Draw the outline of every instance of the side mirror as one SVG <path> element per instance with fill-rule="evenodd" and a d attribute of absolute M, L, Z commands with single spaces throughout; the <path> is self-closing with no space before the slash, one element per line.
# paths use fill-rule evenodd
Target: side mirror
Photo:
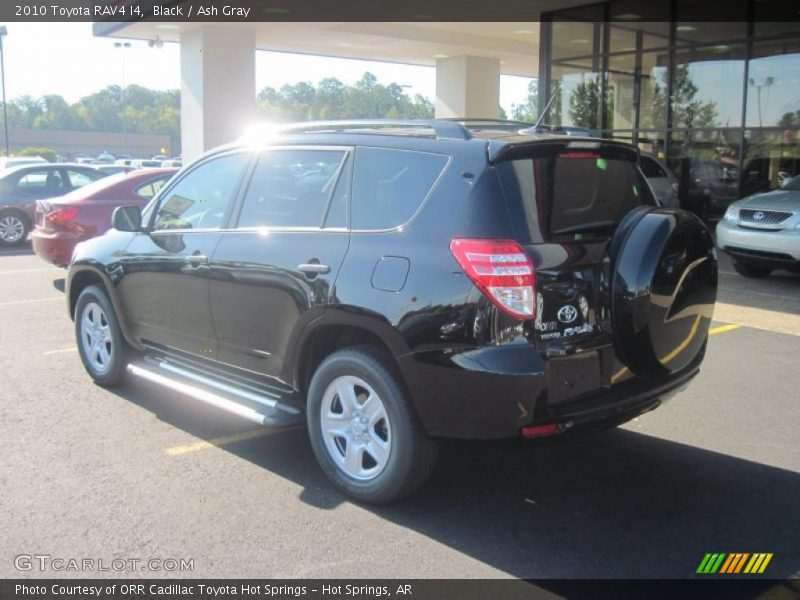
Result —
<path fill-rule="evenodd" d="M 112 215 L 112 227 L 119 231 L 128 232 L 136 232 L 141 231 L 141 211 L 139 207 L 135 205 L 124 205 L 116 208 Z"/>

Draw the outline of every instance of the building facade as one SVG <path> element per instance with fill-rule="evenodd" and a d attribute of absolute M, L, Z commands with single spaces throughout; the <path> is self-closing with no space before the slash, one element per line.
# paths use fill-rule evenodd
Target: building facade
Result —
<path fill-rule="evenodd" d="M 606 137 L 634 142 L 642 149 L 664 158 L 679 178 L 683 205 L 725 206 L 732 199 L 777 187 L 788 177 L 800 174 L 800 22 L 785 20 L 785 3 L 778 0 L 729 0 L 721 22 L 710 22 L 706 5 L 692 0 L 674 0 L 669 3 L 647 3 L 628 0 L 611 1 L 542 14 L 540 38 L 540 107 L 551 104 L 544 122 L 558 125 L 586 127 Z"/>

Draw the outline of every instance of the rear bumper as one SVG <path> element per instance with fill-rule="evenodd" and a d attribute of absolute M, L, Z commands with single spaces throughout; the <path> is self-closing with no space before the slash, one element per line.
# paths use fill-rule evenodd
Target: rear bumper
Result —
<path fill-rule="evenodd" d="M 745 228 L 721 220 L 716 229 L 718 247 L 723 251 L 746 263 L 771 268 L 783 268 L 800 264 L 800 230 L 796 229 L 771 230 L 761 230 L 753 228 Z"/>
<path fill-rule="evenodd" d="M 608 346 L 597 353 L 598 378 L 604 384 L 568 399 L 555 399 L 557 383 L 551 375 L 549 365 L 532 345 L 514 348 L 504 347 L 486 348 L 461 352 L 449 350 L 426 351 L 402 357 L 399 361 L 420 418 L 429 433 L 434 436 L 473 439 L 496 439 L 520 437 L 522 428 L 533 425 L 556 423 L 560 431 L 577 430 L 596 425 L 621 423 L 657 407 L 682 390 L 699 371 L 702 353 L 685 369 L 677 373 L 657 378 L 633 378 L 611 385 L 609 376 L 614 350 Z M 492 368 L 492 363 L 505 365 L 505 373 Z M 516 353 L 509 359 L 500 359 L 500 353 Z M 576 381 L 587 376 L 585 372 L 575 374 Z M 561 382 L 565 372 L 561 370 L 557 378 Z"/>
<path fill-rule="evenodd" d="M 74 248 L 81 240 L 77 235 L 65 232 L 58 232 L 48 233 L 36 228 L 30 235 L 30 239 L 35 253 L 41 258 L 60 267 L 68 267 L 72 254 Z"/>

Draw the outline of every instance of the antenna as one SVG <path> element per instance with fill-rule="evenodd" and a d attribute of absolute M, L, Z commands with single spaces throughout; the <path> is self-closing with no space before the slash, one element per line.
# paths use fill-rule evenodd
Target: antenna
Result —
<path fill-rule="evenodd" d="M 542 113 L 537 120 L 532 129 L 538 129 L 542 123 L 548 112 L 551 105 L 556 98 L 557 92 L 554 92 L 545 107 Z"/>

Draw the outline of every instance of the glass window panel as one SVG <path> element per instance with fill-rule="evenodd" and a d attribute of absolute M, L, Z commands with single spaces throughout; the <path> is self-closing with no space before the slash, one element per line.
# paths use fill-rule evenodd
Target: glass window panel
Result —
<path fill-rule="evenodd" d="M 708 21 L 709 6 L 705 3 L 694 0 L 678 0 L 677 5 L 676 41 L 677 46 L 686 45 L 705 45 L 720 41 L 745 39 L 747 29 L 747 8 L 748 0 L 726 0 L 725 7 L 724 21 L 714 22 Z"/>
<path fill-rule="evenodd" d="M 609 63 L 606 94 L 607 125 L 614 129 L 630 129 L 635 126 L 636 98 L 636 54 L 625 54 L 623 55 L 613 55 L 609 57 Z"/>
<path fill-rule="evenodd" d="M 263 152 L 259 158 L 244 200 L 237 226 L 241 228 L 256 227 L 320 227 L 329 201 L 335 191 L 345 151 L 305 150 L 268 150 Z"/>
<path fill-rule="evenodd" d="M 550 108 L 546 122 L 555 125 L 584 127 L 597 130 L 600 126 L 600 106 L 601 90 L 599 73 L 594 71 L 589 67 L 576 62 L 556 64 L 551 68 L 551 93 L 556 96 Z"/>
<path fill-rule="evenodd" d="M 221 226 L 226 209 L 233 196 L 244 168 L 250 159 L 248 154 L 238 153 L 211 159 L 188 172 L 171 188 L 159 204 L 154 225 L 155 229 L 200 229 L 217 228 Z"/>
<path fill-rule="evenodd" d="M 666 129 L 667 94 L 668 88 L 668 52 L 650 52 L 642 54 L 640 105 L 641 109 L 639 128 L 644 129 L 651 129 L 662 130 Z"/>
<path fill-rule="evenodd" d="M 754 130 L 745 130 L 745 152 L 743 173 L 742 193 L 744 196 L 779 188 L 789 179 L 800 174 L 800 132 L 796 129 L 772 130 Z"/>
<path fill-rule="evenodd" d="M 700 131 L 676 131 L 671 134 L 670 147 L 667 163 L 678 179 L 680 206 L 692 211 L 704 218 L 721 216 L 729 204 L 740 197 L 738 168 L 740 148 L 739 142 L 741 130 L 737 128 Z"/>
<path fill-rule="evenodd" d="M 788 128 L 800 127 L 800 41 L 755 44 L 753 50 L 754 59 L 750 61 L 748 77 L 746 127 L 760 127 L 764 126 Z"/>
<path fill-rule="evenodd" d="M 552 58 L 557 59 L 581 56 L 588 56 L 600 53 L 602 48 L 602 11 L 590 11 L 599 15 L 595 18 L 590 16 L 585 18 L 574 17 L 570 15 L 557 17 L 552 23 Z"/>
<path fill-rule="evenodd" d="M 798 12 L 800 8 L 796 0 L 757 0 L 754 4 L 754 19 L 753 30 L 754 36 L 758 38 L 784 36 L 800 36 L 800 16 Z"/>
<path fill-rule="evenodd" d="M 676 54 L 676 63 L 673 75 L 672 109 L 673 113 L 672 124 L 673 128 L 695 128 L 732 127 L 741 125 L 743 94 L 744 64 L 745 45 L 720 45 L 680 51 Z"/>

